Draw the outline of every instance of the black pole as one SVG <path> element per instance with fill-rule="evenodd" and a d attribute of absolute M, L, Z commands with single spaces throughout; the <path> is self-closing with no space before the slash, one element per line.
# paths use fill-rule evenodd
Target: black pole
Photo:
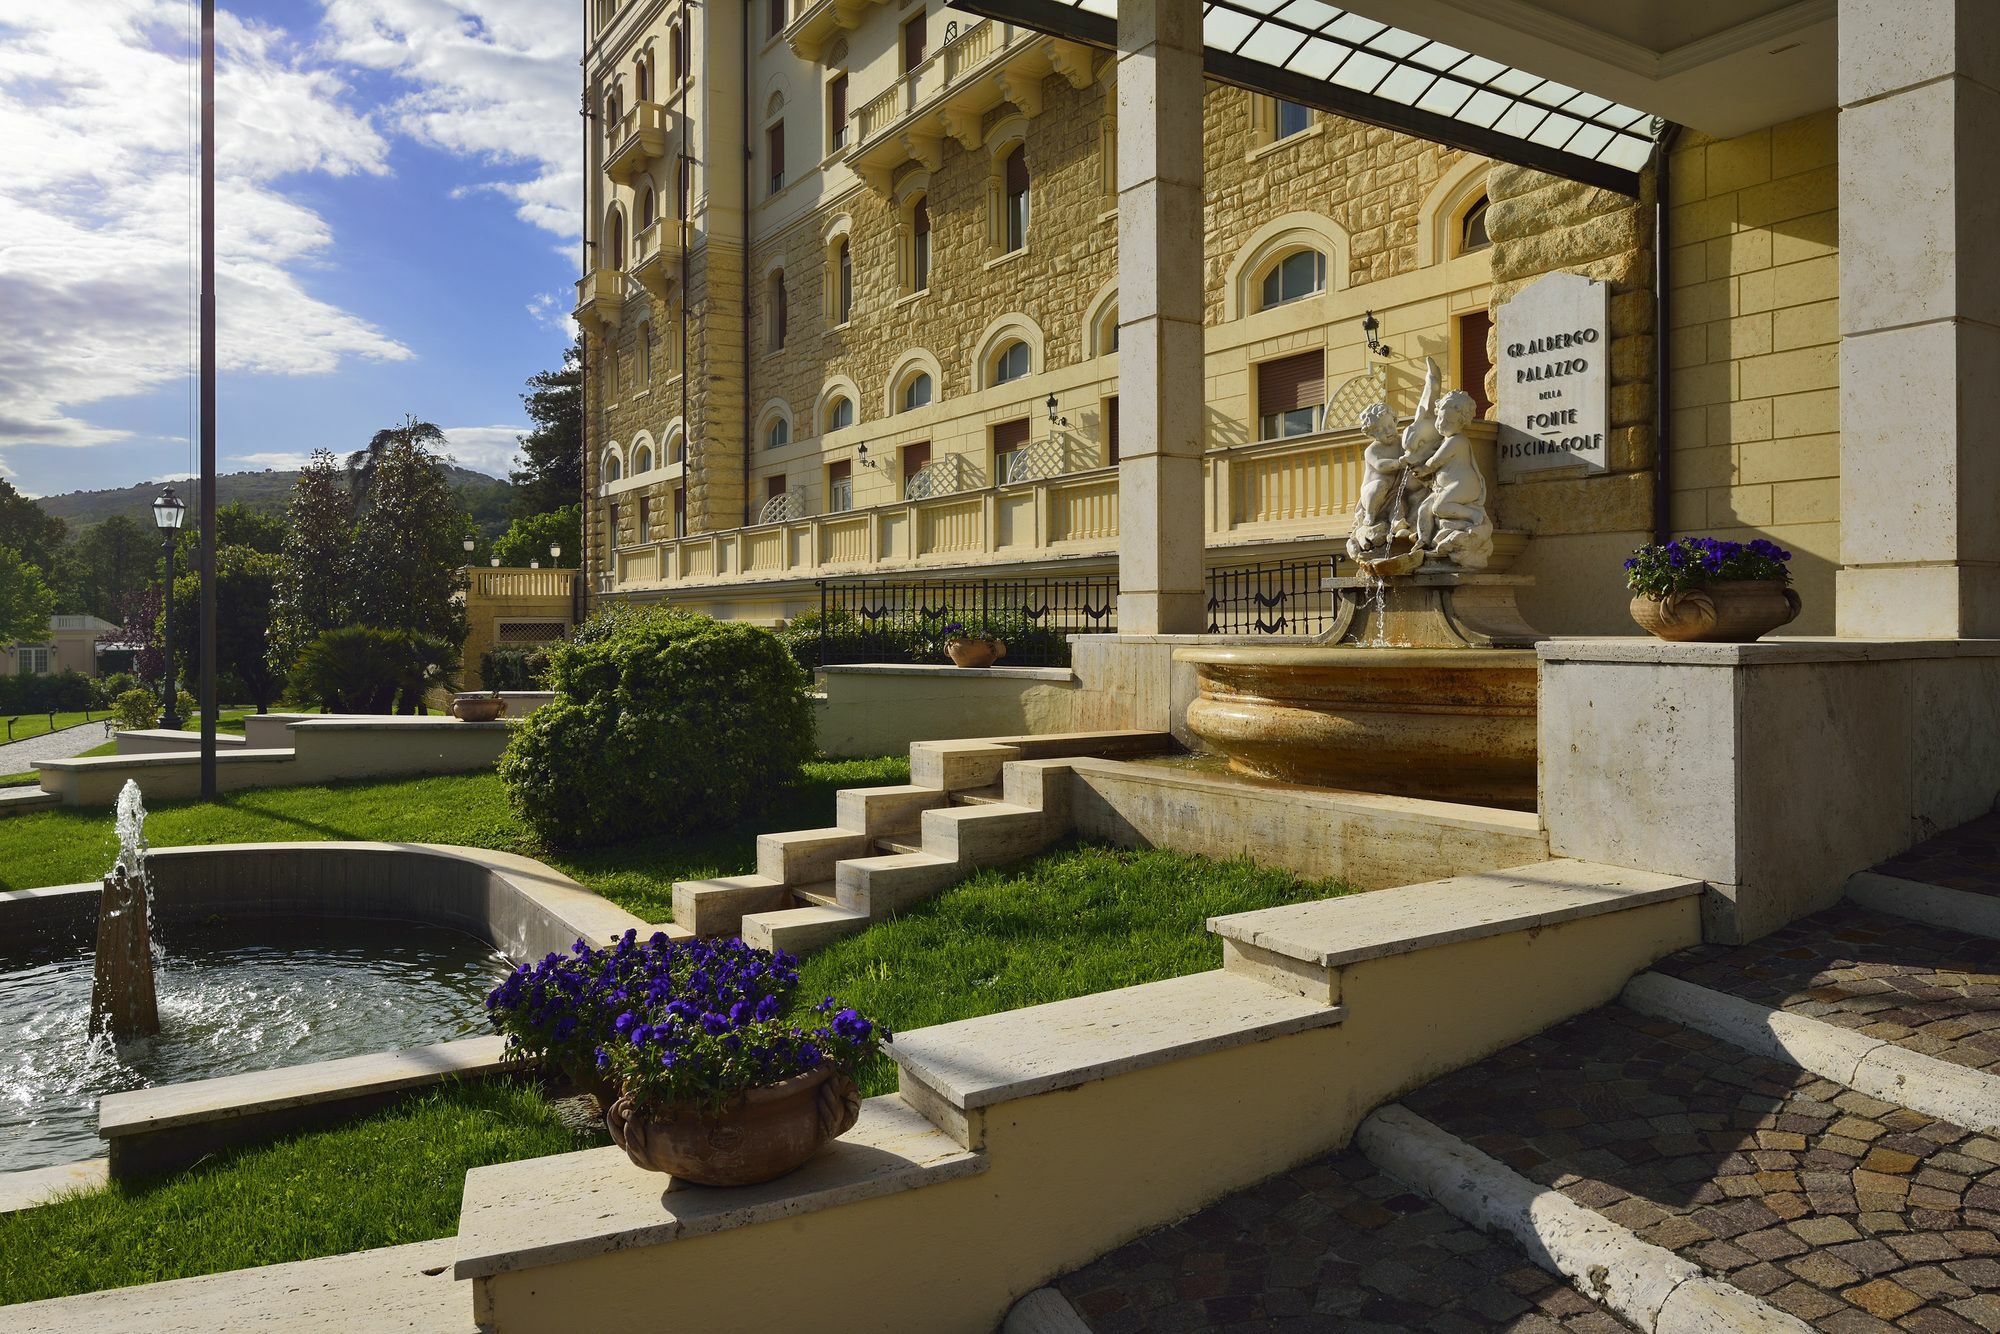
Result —
<path fill-rule="evenodd" d="M 217 322 L 216 318 L 215 129 L 215 0 L 202 0 L 201 106 L 202 161 L 201 200 L 202 221 L 200 471 L 200 562 L 199 703 L 201 718 L 200 773 L 202 799 L 213 800 L 217 794 L 217 756 L 216 659 L 217 652 L 216 557 Z"/>
<path fill-rule="evenodd" d="M 165 674 L 162 722 L 169 730 L 179 730 L 183 723 L 178 710 L 178 687 L 174 649 L 173 601 L 175 530 L 168 530 L 164 546 L 166 565 L 164 603 L 164 640 Z"/>

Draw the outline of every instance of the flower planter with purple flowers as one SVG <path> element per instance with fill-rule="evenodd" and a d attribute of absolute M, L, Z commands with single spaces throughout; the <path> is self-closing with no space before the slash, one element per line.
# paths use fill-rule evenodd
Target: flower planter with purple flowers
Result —
<path fill-rule="evenodd" d="M 1640 548 L 1624 564 L 1628 586 L 1634 594 L 1629 609 L 1636 623 L 1660 639 L 1683 642 L 1751 642 L 1797 618 L 1802 606 L 1798 595 L 1789 585 L 1789 552 L 1762 538 L 1746 544 L 1707 538 L 1684 538 Z"/>
<path fill-rule="evenodd" d="M 595 1077 L 618 1091 L 605 1110 L 611 1135 L 636 1165 L 706 1185 L 754 1185 L 793 1170 L 855 1123 L 861 1104 L 853 1073 L 891 1037 L 885 1029 L 827 997 L 796 1023 L 788 1011 L 800 977 L 792 956 L 753 949 L 737 939 L 671 941 L 659 933 L 643 944 L 630 932 L 612 946 L 593 950 L 579 941 L 569 956 L 550 955 L 535 968 L 522 967 L 487 999 L 491 1021 L 521 1055 L 549 1061 L 583 1082 Z"/>

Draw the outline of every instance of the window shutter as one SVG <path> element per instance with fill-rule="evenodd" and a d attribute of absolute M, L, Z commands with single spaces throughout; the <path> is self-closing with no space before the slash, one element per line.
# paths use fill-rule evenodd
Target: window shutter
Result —
<path fill-rule="evenodd" d="M 1006 191 L 1010 196 L 1026 192 L 1029 187 L 1029 174 L 1025 159 L 1025 150 L 1017 148 L 1006 158 L 1004 170 Z"/>
<path fill-rule="evenodd" d="M 840 128 L 848 118 L 848 76 L 842 73 L 832 81 L 830 94 L 829 113 L 834 125 L 835 137 L 839 136 Z"/>
<path fill-rule="evenodd" d="M 931 461 L 931 445 L 927 442 L 906 446 L 902 452 L 903 478 L 906 483 Z"/>
<path fill-rule="evenodd" d="M 836 484 L 849 480 L 852 473 L 851 461 L 842 460 L 829 464 L 829 481 Z"/>
<path fill-rule="evenodd" d="M 1257 370 L 1258 413 L 1264 415 L 1318 407 L 1325 397 L 1324 388 L 1323 353 L 1317 350 L 1258 364 Z"/>
<path fill-rule="evenodd" d="M 1107 464 L 1116 465 L 1120 460 L 1120 427 L 1119 398 L 1114 396 L 1106 400 L 1105 410 L 1106 416 L 1106 435 L 1108 450 Z"/>

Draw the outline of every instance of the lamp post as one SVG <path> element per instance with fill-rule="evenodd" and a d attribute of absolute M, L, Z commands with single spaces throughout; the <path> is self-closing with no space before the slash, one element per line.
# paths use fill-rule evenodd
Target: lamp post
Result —
<path fill-rule="evenodd" d="M 560 544 L 552 543 L 549 549 L 552 566 L 558 566 L 562 552 L 562 548 Z"/>
<path fill-rule="evenodd" d="M 475 536 L 467 535 L 462 542 L 462 546 L 467 558 L 467 566 L 473 563 L 472 558 L 476 549 L 477 542 Z"/>
<path fill-rule="evenodd" d="M 166 564 L 164 606 L 165 698 L 163 704 L 163 721 L 170 730 L 179 730 L 183 722 L 178 710 L 178 695 L 173 638 L 174 632 L 173 609 L 174 558 L 177 535 L 184 522 L 187 507 L 177 496 L 171 486 L 166 486 L 152 507 L 157 529 L 162 533 Z"/>

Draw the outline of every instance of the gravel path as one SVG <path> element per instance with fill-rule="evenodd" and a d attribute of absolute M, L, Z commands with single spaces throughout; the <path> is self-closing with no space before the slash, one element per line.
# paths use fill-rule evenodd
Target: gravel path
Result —
<path fill-rule="evenodd" d="M 68 758 L 102 744 L 109 736 L 102 721 L 84 724 L 10 744 L 0 744 L 0 774 L 27 772 L 44 760 Z"/>

